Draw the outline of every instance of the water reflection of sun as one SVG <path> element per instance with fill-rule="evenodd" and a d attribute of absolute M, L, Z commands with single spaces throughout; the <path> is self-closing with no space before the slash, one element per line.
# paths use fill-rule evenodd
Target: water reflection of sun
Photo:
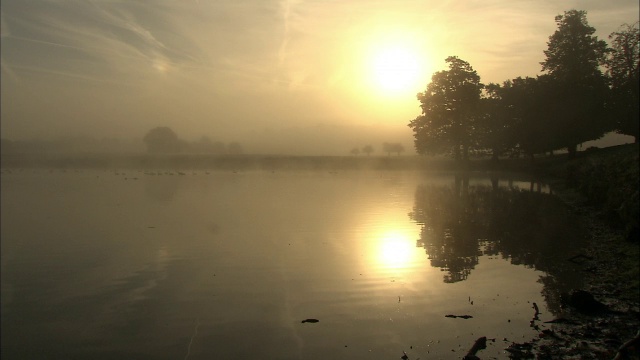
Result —
<path fill-rule="evenodd" d="M 396 230 L 389 230 L 384 232 L 380 233 L 376 248 L 376 254 L 378 266 L 385 268 L 398 269 L 407 269 L 413 266 L 420 252 L 415 249 L 415 241 L 408 232 Z"/>

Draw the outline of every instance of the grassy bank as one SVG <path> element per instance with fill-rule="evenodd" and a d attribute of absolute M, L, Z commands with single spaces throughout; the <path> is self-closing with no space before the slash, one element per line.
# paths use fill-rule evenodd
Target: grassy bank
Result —
<path fill-rule="evenodd" d="M 639 193 L 639 157 L 638 144 L 632 144 L 603 149 L 599 149 L 581 153 L 579 157 L 561 162 L 551 162 L 542 168 L 546 176 L 555 180 L 557 186 L 566 192 L 573 191 L 576 197 L 575 201 L 598 212 L 601 218 L 613 226 L 621 227 L 631 241 L 638 243 Z"/>

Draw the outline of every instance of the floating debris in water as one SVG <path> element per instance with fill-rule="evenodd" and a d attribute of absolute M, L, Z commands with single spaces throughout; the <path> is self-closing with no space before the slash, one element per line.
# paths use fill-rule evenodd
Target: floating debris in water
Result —
<path fill-rule="evenodd" d="M 318 319 L 314 319 L 311 318 L 303 320 L 302 319 L 301 323 L 316 323 L 320 321 Z"/>
<path fill-rule="evenodd" d="M 449 315 L 445 315 L 445 317 L 452 318 L 458 318 L 469 319 L 474 317 L 470 315 L 457 315 L 447 314 Z"/>

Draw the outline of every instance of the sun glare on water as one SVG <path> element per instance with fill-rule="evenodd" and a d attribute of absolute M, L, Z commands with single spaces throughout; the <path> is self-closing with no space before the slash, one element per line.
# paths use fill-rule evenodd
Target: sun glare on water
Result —
<path fill-rule="evenodd" d="M 399 232 L 393 232 L 393 231 L 384 234 L 380 240 L 378 251 L 378 261 L 383 267 L 396 269 L 410 267 L 415 259 L 416 252 L 414 248 L 413 241 L 406 235 Z"/>

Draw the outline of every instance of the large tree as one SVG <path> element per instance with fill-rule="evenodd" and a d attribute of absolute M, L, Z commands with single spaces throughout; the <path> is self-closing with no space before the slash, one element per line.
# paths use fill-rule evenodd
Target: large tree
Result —
<path fill-rule="evenodd" d="M 623 134 L 634 136 L 636 144 L 638 140 L 638 136 L 640 125 L 639 117 L 640 102 L 639 98 L 640 50 L 640 31 L 638 22 L 632 25 L 625 24 L 617 31 L 612 33 L 609 37 L 612 41 L 612 49 L 606 61 L 607 73 L 610 80 L 612 95 L 610 99 L 610 110 L 614 118 L 615 130 Z"/>
<path fill-rule="evenodd" d="M 175 153 L 180 150 L 181 144 L 177 134 L 173 130 L 168 127 L 156 127 L 148 132 L 143 139 L 149 152 L 154 153 Z"/>
<path fill-rule="evenodd" d="M 474 138 L 474 129 L 480 97 L 483 86 L 480 82 L 480 77 L 468 62 L 462 60 L 452 55 L 446 59 L 450 70 L 441 71 L 434 74 L 425 92 L 419 93 L 417 97 L 421 104 L 422 114 L 408 124 L 414 130 L 415 148 L 419 154 L 435 154 L 452 153 L 457 160 L 467 160 L 470 148 L 477 139 Z"/>
<path fill-rule="evenodd" d="M 577 145 L 583 142 L 601 137 L 607 129 L 604 113 L 604 101 L 608 90 L 604 76 L 599 66 L 604 63 L 608 49 L 606 42 L 594 36 L 595 29 L 588 24 L 585 11 L 571 10 L 555 17 L 558 28 L 549 38 L 545 61 L 541 62 L 543 70 L 549 74 L 557 91 L 556 104 L 561 104 L 554 115 L 558 136 L 568 150 L 571 156 L 575 155 Z"/>

